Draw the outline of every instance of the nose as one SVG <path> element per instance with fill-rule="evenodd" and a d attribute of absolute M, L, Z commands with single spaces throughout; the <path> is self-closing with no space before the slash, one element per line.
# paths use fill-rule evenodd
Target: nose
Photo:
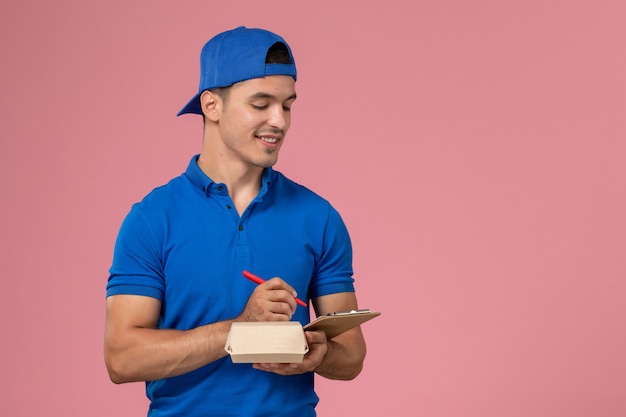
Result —
<path fill-rule="evenodd" d="M 271 112 L 270 117 L 268 123 L 274 128 L 280 129 L 285 131 L 288 129 L 290 122 L 290 112 L 284 109 L 282 105 L 276 105 L 271 107 Z"/>

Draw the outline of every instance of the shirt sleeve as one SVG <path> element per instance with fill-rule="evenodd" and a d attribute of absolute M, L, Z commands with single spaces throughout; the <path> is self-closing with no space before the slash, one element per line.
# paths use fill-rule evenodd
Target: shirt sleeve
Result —
<path fill-rule="evenodd" d="M 314 278 L 309 289 L 309 293 L 312 298 L 340 292 L 354 292 L 354 285 L 352 261 L 352 246 L 348 231 L 340 215 L 333 207 L 329 205 L 327 221 L 324 230 L 323 240 L 321 253 L 316 265 L 314 273 Z"/>
<path fill-rule="evenodd" d="M 134 205 L 122 224 L 115 246 L 113 260 L 106 290 L 107 296 L 122 294 L 150 296 L 162 300 L 165 287 L 161 252 L 162 250 L 156 233 L 143 216 L 140 205 Z"/>

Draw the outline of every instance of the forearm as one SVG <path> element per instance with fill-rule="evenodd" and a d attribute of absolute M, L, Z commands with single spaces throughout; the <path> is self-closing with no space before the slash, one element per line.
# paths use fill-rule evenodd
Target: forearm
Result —
<path fill-rule="evenodd" d="M 116 383 L 121 383 L 139 381 L 150 381 L 179 375 L 192 371 L 227 355 L 224 348 L 231 321 L 223 321 L 186 331 L 146 328 L 135 328 L 124 332 L 123 340 L 114 334 L 107 334 L 105 341 L 105 359 L 111 380 Z"/>
<path fill-rule="evenodd" d="M 366 352 L 365 344 L 360 329 L 354 329 L 353 333 L 339 336 L 336 338 L 328 341 L 328 350 L 321 363 L 316 367 L 315 372 L 325 378 L 339 380 L 350 380 L 355 378 L 361 372 Z"/>
<path fill-rule="evenodd" d="M 326 342 L 327 350 L 322 359 L 319 365 L 315 366 L 315 372 L 325 378 L 343 380 L 349 380 L 354 378 L 361 372 L 366 352 L 366 347 L 363 335 L 359 326 L 356 327 Z M 358 309 L 356 297 L 353 292 L 345 292 L 332 294 L 317 298 L 313 300 L 316 312 L 318 316 L 323 316 L 333 312 L 354 310 Z"/>
<path fill-rule="evenodd" d="M 161 308 L 161 302 L 153 297 L 130 295 L 117 295 L 108 297 L 105 330 L 105 361 L 111 380 L 116 383 L 140 381 L 151 381 L 180 375 L 192 371 L 227 356 L 224 347 L 233 321 L 289 321 L 297 305 L 292 294 L 294 290 L 279 279 L 272 279 L 257 287 L 249 299 L 244 311 L 237 317 L 231 320 L 216 322 L 185 331 L 170 329 L 156 329 Z"/>

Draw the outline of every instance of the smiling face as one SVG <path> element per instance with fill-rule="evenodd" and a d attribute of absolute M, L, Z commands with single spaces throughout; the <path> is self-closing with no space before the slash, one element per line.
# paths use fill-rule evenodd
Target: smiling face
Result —
<path fill-rule="evenodd" d="M 243 81 L 228 88 L 222 93 L 210 93 L 215 102 L 212 106 L 206 106 L 210 98 L 202 96 L 204 115 L 211 120 L 211 147 L 220 164 L 226 163 L 243 164 L 249 167 L 271 167 L 277 162 L 279 151 L 283 143 L 291 121 L 291 107 L 296 97 L 294 79 L 290 76 L 276 75 Z"/>

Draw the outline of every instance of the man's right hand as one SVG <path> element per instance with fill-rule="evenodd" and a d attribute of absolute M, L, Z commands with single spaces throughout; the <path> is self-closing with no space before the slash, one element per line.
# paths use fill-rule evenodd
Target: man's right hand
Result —
<path fill-rule="evenodd" d="M 249 298 L 246 306 L 240 316 L 235 319 L 235 321 L 255 322 L 258 321 L 290 321 L 297 307 L 295 299 L 297 295 L 294 289 L 281 279 L 277 277 L 269 280 L 257 286 L 252 294 Z"/>

